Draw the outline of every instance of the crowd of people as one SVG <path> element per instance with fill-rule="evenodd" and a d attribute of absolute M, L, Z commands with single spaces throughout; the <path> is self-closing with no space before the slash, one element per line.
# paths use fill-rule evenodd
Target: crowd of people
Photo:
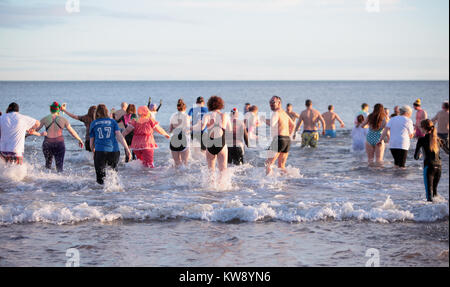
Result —
<path fill-rule="evenodd" d="M 42 148 L 46 168 L 51 169 L 54 157 L 58 173 L 63 171 L 65 148 L 63 130 L 66 129 L 78 142 L 79 147 L 93 153 L 97 182 L 104 184 L 106 165 L 116 170 L 120 159 L 119 144 L 123 146 L 125 154 L 125 161 L 140 160 L 145 167 L 154 168 L 154 150 L 159 147 L 154 138 L 154 132 L 158 133 L 170 140 L 169 147 L 176 168 L 188 165 L 191 149 L 196 148 L 204 154 L 211 175 L 215 175 L 216 165 L 221 175 L 229 164 L 239 165 L 244 163 L 245 146 L 249 147 L 261 144 L 261 137 L 265 132 L 265 127 L 269 126 L 271 143 L 267 147 L 266 173 L 270 174 L 276 161 L 281 172 L 286 172 L 286 166 L 291 144 L 302 126 L 301 147 L 317 148 L 320 128 L 322 136 L 329 138 L 336 138 L 336 120 L 342 129 L 346 125 L 335 111 L 333 105 L 328 105 L 328 110 L 322 114 L 314 108 L 311 100 L 306 100 L 304 110 L 300 113 L 294 112 L 292 104 L 288 103 L 283 110 L 281 97 L 274 96 L 268 101 L 272 112 L 269 120 L 259 114 L 257 106 L 245 103 L 242 121 L 237 108 L 233 108 L 229 113 L 223 111 L 225 104 L 220 96 L 211 96 L 206 103 L 203 97 L 198 97 L 195 106 L 186 113 L 187 107 L 182 98 L 178 100 L 175 113 L 171 116 L 168 132 L 162 128 L 156 118 L 157 113 L 161 107 L 162 101 L 158 105 L 152 104 L 150 97 L 147 105 L 139 106 L 122 102 L 120 110 L 109 109 L 103 104 L 89 107 L 86 115 L 75 115 L 68 111 L 65 104 L 54 102 L 50 105 L 50 114 L 39 120 L 20 114 L 18 103 L 11 103 L 3 116 L 0 112 L 0 158 L 8 164 L 23 164 L 25 138 L 31 135 L 44 137 Z M 414 156 L 417 161 L 423 153 L 424 161 L 424 178 L 427 200 L 431 201 L 437 194 L 437 187 L 441 174 L 441 164 L 439 153 L 441 148 L 448 154 L 449 116 L 449 102 L 443 102 L 441 110 L 430 120 L 419 99 L 413 103 L 416 114 L 415 123 L 411 119 L 413 112 L 410 106 L 396 106 L 392 115 L 382 104 L 377 103 L 370 114 L 369 104 L 362 104 L 360 112 L 356 115 L 351 134 L 353 152 L 366 151 L 369 165 L 382 163 L 387 142 L 396 168 L 405 168 L 409 148 L 413 137 L 418 138 Z M 82 121 L 86 128 L 84 142 L 72 127 L 67 119 L 61 116 L 62 112 L 73 119 Z M 46 131 L 39 132 L 44 126 Z"/>

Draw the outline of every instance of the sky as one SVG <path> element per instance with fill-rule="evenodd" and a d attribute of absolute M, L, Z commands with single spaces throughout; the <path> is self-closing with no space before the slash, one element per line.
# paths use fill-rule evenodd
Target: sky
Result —
<path fill-rule="evenodd" d="M 0 80 L 248 80 L 449 80 L 449 0 L 377 0 L 359 0 L 147 0 L 143 1 L 129 0 L 79 0 L 79 12 L 66 8 L 66 2 L 74 0 L 20 1 L 0 0 Z"/>

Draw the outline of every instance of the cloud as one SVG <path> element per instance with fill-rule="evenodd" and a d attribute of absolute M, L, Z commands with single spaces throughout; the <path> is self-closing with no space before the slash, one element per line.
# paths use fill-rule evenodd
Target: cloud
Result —
<path fill-rule="evenodd" d="M 102 17 L 116 19 L 124 19 L 132 21 L 158 21 L 179 23 L 186 24 L 195 24 L 196 22 L 192 20 L 174 17 L 169 15 L 156 13 L 149 11 L 138 12 L 120 11 L 116 11 L 100 7 L 83 5 L 81 2 L 81 12 L 68 14 L 65 9 L 64 0 L 61 5 L 48 4 L 36 5 L 25 5 L 17 4 L 7 1 L 0 1 L 0 28 L 16 28 L 20 29 L 27 28 L 40 28 L 46 26 L 54 26 L 64 24 L 78 17 Z"/>

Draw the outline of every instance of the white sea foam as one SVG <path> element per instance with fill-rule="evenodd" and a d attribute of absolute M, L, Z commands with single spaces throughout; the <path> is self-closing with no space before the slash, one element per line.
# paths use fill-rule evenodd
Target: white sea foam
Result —
<path fill-rule="evenodd" d="M 121 219 L 142 221 L 147 220 L 188 219 L 220 222 L 241 221 L 253 222 L 264 220 L 275 220 L 287 222 L 306 222 L 328 220 L 355 220 L 360 221 L 364 220 L 381 223 L 387 223 L 409 221 L 417 222 L 442 220 L 448 217 L 448 204 L 425 205 L 413 211 L 400 209 L 391 204 L 391 199 L 387 198 L 385 207 L 355 208 L 352 202 L 319 204 L 312 202 L 300 202 L 296 206 L 287 206 L 277 202 L 262 203 L 251 205 L 245 205 L 238 199 L 230 200 L 222 203 L 204 204 L 170 204 L 162 205 L 143 202 L 139 202 L 133 205 L 120 204 L 114 207 L 91 206 L 85 202 L 71 207 L 61 203 L 36 201 L 26 206 L 0 205 L 0 225 L 5 225 L 21 223 L 41 222 L 55 224 L 72 224 L 89 220 L 94 221 L 109 222 Z"/>

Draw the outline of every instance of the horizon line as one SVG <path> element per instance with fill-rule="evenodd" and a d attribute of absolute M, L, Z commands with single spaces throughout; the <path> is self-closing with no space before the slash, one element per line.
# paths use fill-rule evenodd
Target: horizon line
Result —
<path fill-rule="evenodd" d="M 449 79 L 385 79 L 319 79 L 288 80 L 279 80 L 275 79 L 271 80 L 214 80 L 113 80 L 109 79 L 101 80 L 1 80 L 0 78 L 0 82 L 382 82 L 403 82 L 426 81 L 433 81 L 438 82 L 449 81 Z"/>

